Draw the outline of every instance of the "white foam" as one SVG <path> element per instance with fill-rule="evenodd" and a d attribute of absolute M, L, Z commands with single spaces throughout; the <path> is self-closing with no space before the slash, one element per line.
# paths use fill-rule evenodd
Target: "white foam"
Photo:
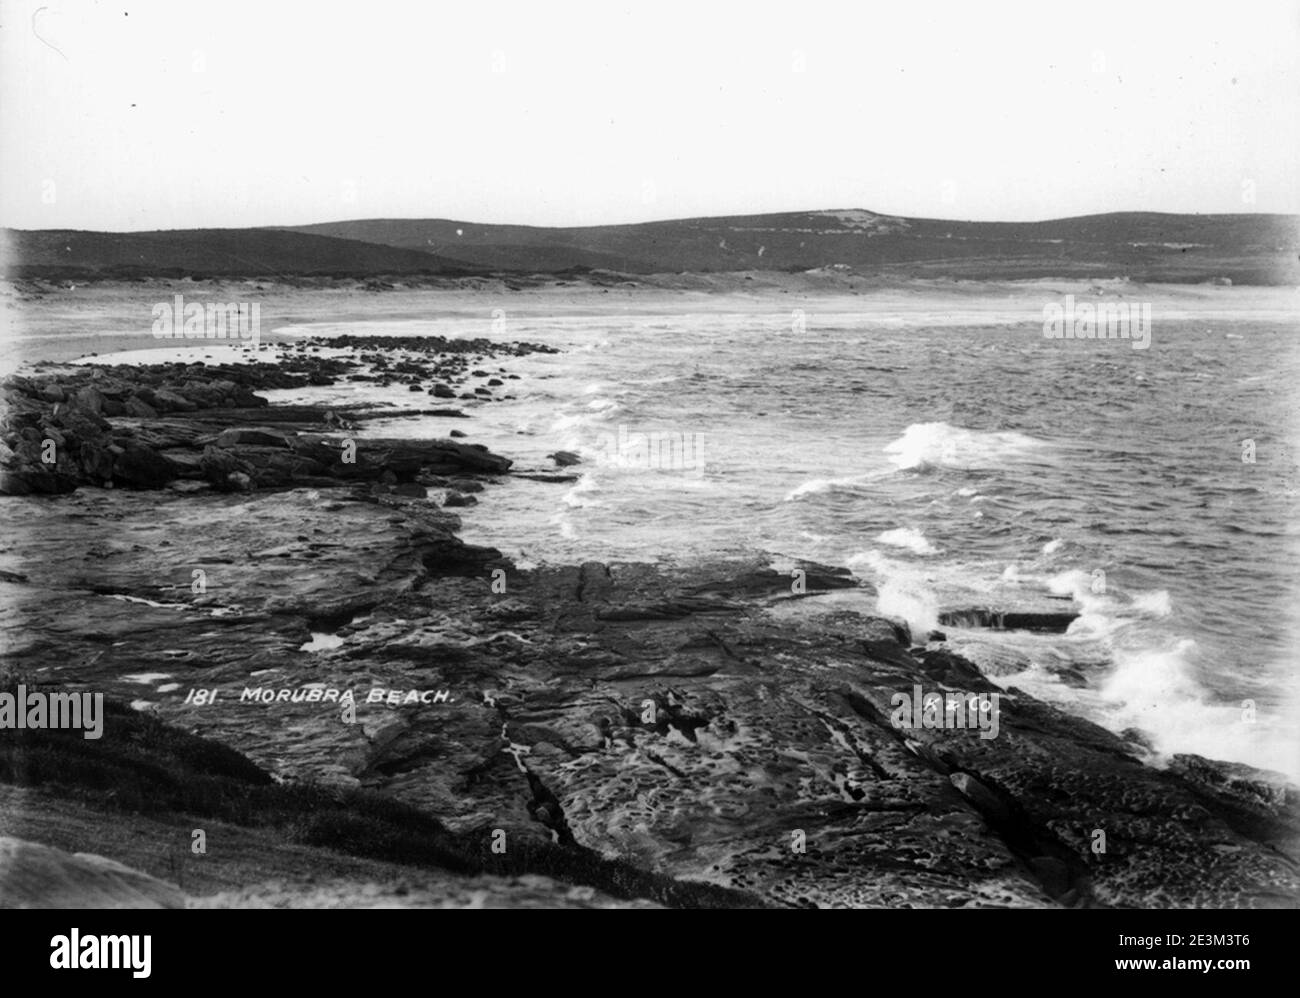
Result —
<path fill-rule="evenodd" d="M 1140 613 L 1158 617 L 1166 617 L 1172 613 L 1172 607 L 1170 595 L 1167 590 L 1153 590 L 1151 591 L 1135 593 L 1132 599 L 1131 608 Z"/>
<path fill-rule="evenodd" d="M 935 467 L 970 469 L 1000 467 L 1029 456 L 1045 446 L 1044 442 L 1014 431 L 979 431 L 953 426 L 945 422 L 910 424 L 898 439 L 886 445 L 884 451 L 898 470 L 918 470 Z"/>
<path fill-rule="evenodd" d="M 835 478 L 815 478 L 803 483 L 792 490 L 784 497 L 784 501 L 788 502 L 797 500 L 805 496 L 824 493 L 840 487 L 853 487 L 865 485 L 869 481 L 871 476 L 848 476 Z"/>
<path fill-rule="evenodd" d="M 1242 705 L 1215 703 L 1194 678 L 1191 661 L 1196 652 L 1196 641 L 1183 639 L 1168 647 L 1117 652 L 1114 671 L 1102 686 L 1099 694 L 1115 709 L 1116 727 L 1135 727 L 1147 734 L 1159 755 L 1190 752 L 1210 758 L 1234 760 L 1296 776 L 1300 766 L 1294 754 L 1294 740 L 1263 724 L 1246 722 Z"/>
<path fill-rule="evenodd" d="M 595 475 L 590 472 L 584 472 L 576 483 L 562 496 L 561 500 L 566 506 L 580 508 L 591 506 L 601 502 L 593 495 L 601 491 L 601 487 Z"/>
<path fill-rule="evenodd" d="M 790 491 L 785 497 L 786 502 L 795 500 L 807 495 L 819 494 L 827 491 L 835 485 L 837 480 L 826 478 L 819 478 L 807 481 Z"/>
<path fill-rule="evenodd" d="M 877 541 L 892 546 L 904 548 L 918 554 L 924 555 L 933 554 L 936 550 L 920 530 L 905 527 L 884 531 L 876 537 Z"/>
<path fill-rule="evenodd" d="M 1089 573 L 1080 569 L 1074 569 L 1062 572 L 1048 579 L 1047 584 L 1049 591 L 1055 595 L 1062 596 L 1068 595 L 1081 602 L 1086 596 L 1091 594 L 1091 586 L 1092 578 Z"/>
<path fill-rule="evenodd" d="M 1143 713 L 1159 709 L 1172 703 L 1202 698 L 1202 691 L 1190 674 L 1186 656 L 1197 647 L 1193 639 L 1181 639 L 1170 650 L 1156 651 L 1116 652 L 1114 671 L 1101 687 L 1101 695 L 1108 701 L 1125 704 L 1132 712 Z"/>
<path fill-rule="evenodd" d="M 884 616 L 904 619 L 914 635 L 922 636 L 938 627 L 939 600 L 920 573 L 885 557 L 874 549 L 854 554 L 847 559 L 846 565 L 857 574 L 860 568 L 869 568 L 875 577 L 877 596 L 877 612 Z"/>

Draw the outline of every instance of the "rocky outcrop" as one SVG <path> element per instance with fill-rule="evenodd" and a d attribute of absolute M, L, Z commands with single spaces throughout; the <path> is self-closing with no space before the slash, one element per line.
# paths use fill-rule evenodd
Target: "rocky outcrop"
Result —
<path fill-rule="evenodd" d="M 372 438 L 356 431 L 367 419 L 395 415 L 391 410 L 336 410 L 310 406 L 270 406 L 251 389 L 333 382 L 355 366 L 335 359 L 306 363 L 206 366 L 201 364 L 122 368 L 61 368 L 39 376 L 8 378 L 0 388 L 0 495 L 62 494 L 84 485 L 158 489 L 178 480 L 204 481 L 220 491 L 241 491 L 350 482 L 412 483 L 419 474 L 502 474 L 512 463 L 477 446 L 449 440 L 417 441 Z M 464 417 L 458 410 L 414 410 L 422 414 Z"/>
<path fill-rule="evenodd" d="M 940 625 L 969 628 L 986 628 L 1000 630 L 1022 630 L 1053 633 L 1064 633 L 1079 616 L 1075 610 L 1064 610 L 1057 606 L 1035 609 L 1022 608 L 1006 609 L 970 608 L 941 611 L 938 615 Z"/>
<path fill-rule="evenodd" d="M 1298 893 L 1295 790 L 1262 775 L 1191 758 L 1164 770 L 1142 764 L 1130 743 L 1015 690 L 993 686 L 972 663 L 945 651 L 914 646 L 904 627 L 871 615 L 872 593 L 840 570 L 806 565 L 804 592 L 792 591 L 792 576 L 760 565 L 721 564 L 687 569 L 598 564 L 520 572 L 493 552 L 460 543 L 452 515 L 390 495 L 333 498 L 302 488 L 268 495 L 76 494 L 54 505 L 34 497 L 7 501 L 29 528 L 16 537 L 3 568 L 9 620 L 23 622 L 8 659 L 53 684 L 103 691 L 167 722 L 230 746 L 280 779 L 379 791 L 438 819 L 451 833 L 487 848 L 498 831 L 513 850 L 555 848 L 625 863 L 659 877 L 735 891 L 752 903 L 796 906 L 1135 907 L 1294 905 Z M 999 695 L 997 728 L 898 726 L 895 698 L 922 690 Z M 312 690 L 353 690 L 356 723 L 340 721 L 339 703 L 307 698 Z M 190 688 L 218 691 L 216 703 L 185 702 Z"/>
<path fill-rule="evenodd" d="M 265 405 L 252 389 L 358 377 L 468 385 L 493 397 L 485 346 L 397 358 L 359 341 L 354 360 L 312 358 L 300 343 L 282 365 L 61 370 L 5 381 L 0 443 L 0 512 L 12 521 L 0 567 L 7 675 L 54 687 L 99 692 L 163 724 L 124 735 L 122 759 L 135 766 L 174 731 L 204 737 L 164 765 L 138 767 L 135 803 L 153 807 L 188 784 L 171 770 L 214 758 L 234 771 L 244 801 L 271 785 L 364 794 L 372 813 L 338 812 L 325 830 L 303 815 L 280 830 L 306 846 L 342 842 L 357 853 L 390 847 L 423 863 L 501 877 L 550 876 L 628 898 L 671 904 L 922 907 L 1293 907 L 1300 895 L 1300 820 L 1294 788 L 1275 776 L 1194 757 L 1176 757 L 1165 770 L 1142 763 L 1136 742 L 1060 712 L 1013 687 L 998 687 L 970 660 L 915 641 L 905 624 L 874 615 L 874 592 L 844 569 L 804 562 L 786 573 L 760 563 L 667 566 L 588 564 L 520 571 L 495 550 L 461 541 L 458 517 L 427 502 L 426 486 L 448 489 L 447 505 L 467 506 L 511 461 L 455 439 L 419 441 L 367 437 L 363 425 L 380 411 Z M 1058 630 L 1073 616 L 1057 606 L 952 612 L 951 623 Z M 35 780 L 41 765 L 6 765 L 0 752 L 0 781 Z M 956 697 L 949 721 L 925 713 L 926 694 Z M 291 792 L 266 810 L 301 803 Z"/>

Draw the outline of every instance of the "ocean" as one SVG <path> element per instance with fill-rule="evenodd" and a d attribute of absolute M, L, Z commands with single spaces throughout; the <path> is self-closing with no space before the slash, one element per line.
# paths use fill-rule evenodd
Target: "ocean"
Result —
<path fill-rule="evenodd" d="M 516 470 L 571 471 L 577 480 L 560 483 L 508 477 L 463 514 L 465 540 L 498 547 L 524 567 L 594 560 L 676 562 L 762 556 L 784 570 L 802 559 L 847 567 L 872 587 L 828 596 L 850 608 L 905 619 L 919 642 L 935 628 L 1003 688 L 1017 687 L 1115 731 L 1133 730 L 1159 759 L 1185 751 L 1300 776 L 1296 735 L 1300 469 L 1297 444 L 1300 349 L 1292 321 L 1259 313 L 1156 306 L 1146 350 L 1127 339 L 1048 339 L 1041 319 L 1016 303 L 964 312 L 951 303 L 873 309 L 867 300 L 787 309 L 747 300 L 701 308 L 499 311 L 491 323 L 454 314 L 339 322 L 304 322 L 276 330 L 286 336 L 466 334 L 547 343 L 563 352 L 484 361 L 520 377 L 505 382 L 511 400 L 466 403 L 473 420 L 415 417 L 369 423 L 365 433 L 381 436 L 444 436 L 452 427 L 516 462 Z M 1064 635 L 940 626 L 941 610 L 1040 604 L 1051 597 L 1072 597 L 1080 615 Z M 405 387 L 348 384 L 265 394 L 277 400 L 431 404 Z M 582 463 L 556 470 L 549 453 L 577 453 Z"/>

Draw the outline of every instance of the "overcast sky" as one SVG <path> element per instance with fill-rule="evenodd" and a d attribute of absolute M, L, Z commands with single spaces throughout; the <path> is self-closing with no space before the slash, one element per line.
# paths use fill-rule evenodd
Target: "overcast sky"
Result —
<path fill-rule="evenodd" d="M 1300 3 L 1281 2 L 889 3 L 618 3 L 414 2 L 90 2 L 0 0 L 0 224 L 22 228 L 140 229 L 291 224 L 365 217 L 434 217 L 547 225 L 594 224 L 717 214 L 856 207 L 909 216 L 1021 220 L 1130 209 L 1190 212 L 1300 211 Z"/>

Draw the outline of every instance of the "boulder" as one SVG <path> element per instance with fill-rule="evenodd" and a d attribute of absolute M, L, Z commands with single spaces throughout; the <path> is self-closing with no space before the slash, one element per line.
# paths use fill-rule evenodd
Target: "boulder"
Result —
<path fill-rule="evenodd" d="M 190 412 L 196 411 L 198 407 L 195 402 L 176 392 L 166 389 L 159 389 L 154 393 L 155 405 L 160 410 L 165 412 L 169 411 Z"/>
<path fill-rule="evenodd" d="M 88 385 L 79 389 L 72 398 L 72 404 L 77 408 L 96 415 L 102 414 L 105 400 L 104 396 L 95 388 Z"/>
<path fill-rule="evenodd" d="M 87 441 L 79 444 L 77 455 L 82 479 L 92 484 L 101 484 L 109 482 L 113 478 L 116 455 L 103 443 L 95 441 Z"/>
<path fill-rule="evenodd" d="M 112 467 L 112 475 L 114 480 L 133 488 L 148 489 L 162 488 L 177 476 L 177 470 L 170 461 L 149 447 L 134 441 L 126 440 L 121 445 L 123 453 L 117 455 Z"/>
<path fill-rule="evenodd" d="M 130 397 L 124 403 L 125 411 L 127 415 L 143 419 L 155 419 L 158 414 L 156 409 L 137 394 Z"/>

